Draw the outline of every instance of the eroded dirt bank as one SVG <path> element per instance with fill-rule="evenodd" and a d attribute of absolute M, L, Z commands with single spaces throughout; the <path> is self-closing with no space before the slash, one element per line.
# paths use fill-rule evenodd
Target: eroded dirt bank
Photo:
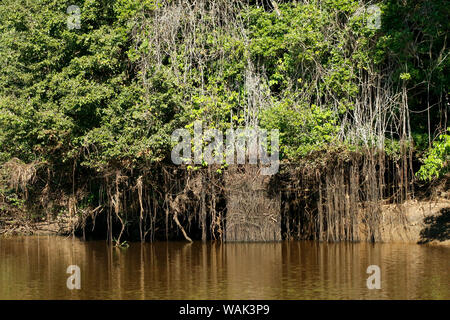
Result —
<path fill-rule="evenodd" d="M 381 210 L 382 218 L 380 225 L 380 230 L 382 242 L 403 243 L 412 243 L 436 245 L 450 246 L 450 199 L 441 198 L 441 199 L 424 201 L 412 200 L 407 201 L 403 204 L 393 204 L 383 205 Z M 10 216 L 4 215 L 0 217 L 0 235 L 4 236 L 25 235 L 64 235 L 68 236 L 72 234 L 72 225 L 78 223 L 77 219 L 71 219 L 66 215 L 62 215 L 55 219 L 48 221 L 33 222 L 29 221 L 18 220 Z M 367 226 L 362 222 L 359 231 L 361 239 L 367 232 Z"/>
<path fill-rule="evenodd" d="M 433 244 L 450 246 L 450 200 L 442 198 L 441 199 L 432 201 L 426 201 L 410 200 L 401 205 L 384 205 L 382 208 L 382 216 L 381 231 L 384 242 L 411 242 L 423 244 Z M 403 219 L 393 219 L 393 217 L 403 217 Z"/>
<path fill-rule="evenodd" d="M 189 240 L 247 241 L 312 240 L 330 242 L 346 241 L 435 243 L 449 245 L 449 220 L 450 200 L 448 177 L 432 185 L 414 187 L 409 178 L 411 173 L 400 165 L 393 166 L 379 154 L 347 154 L 330 158 L 319 166 L 312 167 L 307 164 L 282 167 L 277 175 L 269 176 L 259 175 L 257 166 L 245 166 L 230 168 L 222 173 L 211 167 L 195 171 L 165 166 L 148 173 L 125 172 L 117 169 L 105 175 L 78 180 L 64 188 L 54 186 L 50 175 L 42 175 L 45 179 L 37 179 L 39 172 L 28 174 L 32 178 L 6 180 L 5 184 L 9 189 L 0 199 L 0 235 L 37 234 L 73 235 L 87 239 L 105 239 L 120 245 L 121 241 Z M 16 165 L 12 176 L 22 177 L 28 167 Z"/>

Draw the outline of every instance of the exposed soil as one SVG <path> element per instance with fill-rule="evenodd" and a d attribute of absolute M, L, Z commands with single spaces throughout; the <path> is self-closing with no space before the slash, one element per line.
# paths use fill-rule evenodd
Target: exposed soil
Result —
<path fill-rule="evenodd" d="M 382 217 L 381 230 L 383 241 L 390 242 L 409 242 L 435 244 L 450 245 L 450 222 L 449 218 L 450 214 L 450 200 L 442 198 L 434 201 L 425 201 L 411 200 L 399 205 L 384 205 L 382 209 Z"/>
<path fill-rule="evenodd" d="M 383 242 L 401 242 L 450 246 L 450 199 L 440 198 L 439 200 L 429 201 L 409 200 L 402 204 L 391 204 L 382 206 L 382 220 L 380 226 L 381 237 Z M 33 222 L 13 218 L 8 216 L 0 216 L 0 235 L 10 236 L 11 235 L 67 235 L 71 233 L 71 220 L 66 216 L 59 216 L 57 220 Z M 366 232 L 363 224 L 359 232 L 363 234 Z M 362 234 L 360 238 L 365 238 Z"/>

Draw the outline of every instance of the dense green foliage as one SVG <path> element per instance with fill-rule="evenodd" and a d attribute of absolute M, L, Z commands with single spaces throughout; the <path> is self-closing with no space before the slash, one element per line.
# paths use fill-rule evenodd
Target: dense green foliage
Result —
<path fill-rule="evenodd" d="M 282 155 L 285 160 L 295 161 L 313 151 L 341 145 L 351 148 L 364 143 L 379 143 L 380 135 L 366 128 L 376 124 L 370 119 L 358 124 L 356 114 L 368 100 L 362 93 L 375 91 L 383 85 L 390 88 L 395 105 L 385 112 L 390 119 L 400 118 L 400 94 L 405 91 L 410 117 L 408 137 L 414 137 L 419 154 L 429 147 L 427 142 L 446 130 L 450 65 L 447 46 L 450 10 L 446 1 L 380 1 L 382 29 L 368 28 L 366 14 L 357 14 L 363 3 L 355 0 L 342 0 L 279 2 L 280 15 L 269 5 L 243 5 L 230 21 L 241 21 L 244 31 L 218 23 L 211 25 L 199 24 L 198 30 L 191 31 L 196 41 L 178 29 L 174 47 L 157 47 L 151 41 L 153 22 L 164 9 L 150 1 L 123 0 L 109 1 L 82 0 L 75 3 L 81 8 L 80 29 L 68 29 L 66 8 L 72 3 L 55 0 L 2 0 L 0 7 L 0 162 L 16 157 L 26 163 L 38 161 L 57 167 L 71 167 L 75 163 L 101 172 L 115 166 L 127 168 L 143 167 L 166 160 L 172 145 L 169 137 L 175 128 L 191 128 L 194 120 L 202 119 L 211 127 L 222 129 L 244 125 L 259 125 L 268 129 L 279 129 Z M 443 158 L 448 151 L 448 140 L 443 136 L 428 155 L 425 166 L 443 170 Z M 382 128 L 382 136 L 388 141 L 399 141 L 404 133 L 393 128 L 401 122 L 391 122 L 389 128 Z M 421 177 L 436 176 L 434 169 L 422 169 Z M 212 15 L 204 17 L 204 21 L 214 20 Z"/>
<path fill-rule="evenodd" d="M 438 178 L 444 175 L 449 172 L 450 152 L 450 135 L 443 134 L 438 137 L 433 146 L 428 152 L 427 150 L 426 156 L 424 160 L 424 164 L 417 173 L 420 179 L 425 180 L 431 180 L 434 178 Z"/>

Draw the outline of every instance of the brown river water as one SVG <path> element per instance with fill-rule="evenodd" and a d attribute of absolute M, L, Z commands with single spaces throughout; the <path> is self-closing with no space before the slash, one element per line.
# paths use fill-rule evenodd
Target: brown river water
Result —
<path fill-rule="evenodd" d="M 275 243 L 206 243 L 160 242 L 149 244 L 132 243 L 128 249 L 111 248 L 103 241 L 93 241 L 83 242 L 77 239 L 58 237 L 38 236 L 32 237 L 15 237 L 0 239 L 0 299 L 450 299 L 450 247 L 409 244 L 389 244 L 347 243 L 331 244 L 302 241 L 287 241 Z M 381 289 L 367 289 L 366 280 L 371 274 L 366 273 L 368 265 L 379 265 L 381 273 Z M 77 265 L 80 269 L 80 289 L 69 290 L 66 283 L 71 274 L 67 273 L 68 265 Z"/>

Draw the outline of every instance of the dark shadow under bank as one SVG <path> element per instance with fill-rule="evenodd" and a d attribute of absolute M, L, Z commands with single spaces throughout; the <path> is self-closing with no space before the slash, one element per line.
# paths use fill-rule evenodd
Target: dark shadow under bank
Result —
<path fill-rule="evenodd" d="M 450 239 L 450 208 L 445 208 L 440 211 L 440 215 L 427 217 L 423 220 L 426 225 L 426 228 L 422 230 L 420 235 L 421 237 L 419 243 L 423 244 L 428 243 L 432 241 L 437 241 L 442 242 Z"/>

